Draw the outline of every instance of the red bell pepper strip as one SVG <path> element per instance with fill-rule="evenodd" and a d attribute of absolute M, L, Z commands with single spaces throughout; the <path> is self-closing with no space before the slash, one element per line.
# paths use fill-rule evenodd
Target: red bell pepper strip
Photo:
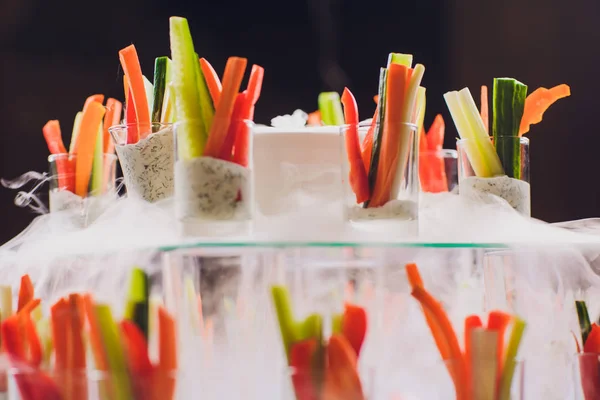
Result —
<path fill-rule="evenodd" d="M 135 144 L 140 140 L 135 105 L 132 99 L 132 92 L 130 87 L 129 89 L 129 94 L 127 98 L 126 107 L 126 115 L 127 137 L 127 144 Z"/>
<path fill-rule="evenodd" d="M 435 118 L 427 133 L 427 142 L 429 150 L 436 151 L 442 150 L 443 146 L 444 139 L 445 133 L 445 125 L 444 120 L 441 114 L 437 114 Z"/>
<path fill-rule="evenodd" d="M 345 88 L 341 98 L 341 101 L 344 108 L 344 115 L 347 126 L 345 137 L 346 150 L 350 169 L 349 174 L 349 181 L 352 189 L 356 197 L 357 204 L 361 204 L 369 200 L 370 196 L 367 174 L 363 161 L 360 146 L 358 130 L 359 117 L 358 112 L 358 107 L 354 97 L 348 88 Z"/>
<path fill-rule="evenodd" d="M 489 313 L 488 319 L 487 330 L 496 331 L 497 333 L 497 370 L 496 368 L 497 376 L 497 383 L 496 387 L 499 392 L 500 386 L 501 374 L 504 367 L 504 339 L 505 333 L 512 320 L 512 316 L 506 313 L 499 311 L 493 311 Z"/>
<path fill-rule="evenodd" d="M 591 327 L 591 330 L 585 342 L 583 347 L 584 353 L 596 353 L 600 354 L 600 326 L 594 323 Z"/>
<path fill-rule="evenodd" d="M 238 124 L 236 132 L 233 158 L 233 162 L 245 167 L 249 166 L 250 148 L 250 131 L 244 120 L 253 120 L 254 114 L 254 108 L 260 96 L 264 74 L 264 69 L 257 65 L 253 65 L 251 71 L 247 88 L 245 92 L 245 100 L 244 105 L 241 111 L 241 118 L 233 122 Z"/>
<path fill-rule="evenodd" d="M 320 400 L 319 397 L 316 383 L 318 378 L 322 379 L 324 378 L 315 376 L 314 367 L 316 353 L 318 348 L 317 339 L 313 338 L 302 341 L 293 344 L 290 349 L 290 365 L 293 369 L 291 377 L 297 400 Z"/>
<path fill-rule="evenodd" d="M 246 98 L 247 90 L 242 93 L 238 93 L 236 99 L 231 119 L 232 120 L 223 144 L 221 150 L 220 159 L 227 161 L 231 161 L 233 156 L 234 144 L 238 130 L 242 129 L 245 124 L 243 120 L 244 116 L 242 115 L 245 102 L 246 102 Z"/>
<path fill-rule="evenodd" d="M 29 363 L 34 367 L 39 367 L 42 361 L 43 356 L 41 342 L 34 323 L 29 314 L 25 314 L 20 316 L 24 325 L 26 333 L 26 338 L 28 343 L 29 351 Z"/>
<path fill-rule="evenodd" d="M 363 344 L 367 329 L 367 318 L 366 311 L 360 306 L 350 304 L 346 304 L 342 320 L 342 333 L 356 353 L 357 359 L 360 355 L 360 351 Z"/>
<path fill-rule="evenodd" d="M 209 62 L 205 58 L 201 58 L 199 60 L 202 73 L 206 82 L 215 108 L 218 104 L 221 95 L 222 89 L 222 85 L 217 73 Z"/>
<path fill-rule="evenodd" d="M 120 123 L 122 111 L 122 103 L 116 99 L 110 98 L 107 100 L 106 109 L 107 109 L 103 123 L 103 152 L 106 154 L 113 154 L 115 145 L 113 141 L 109 132 L 109 128 Z"/>
<path fill-rule="evenodd" d="M 445 161 L 440 152 L 443 146 L 445 126 L 442 116 L 438 114 L 431 126 L 427 134 L 421 138 L 421 142 L 425 139 L 426 145 L 423 149 L 423 143 L 420 144 L 419 164 L 419 173 L 423 192 L 439 193 L 448 191 L 447 177 L 445 171 Z"/>
<path fill-rule="evenodd" d="M 357 360 L 356 355 L 348 341 L 342 335 L 334 334 L 329 340 L 327 347 L 327 365 L 325 386 L 323 396 L 324 400 L 342 399 L 347 400 L 365 400 L 364 396 L 362 386 L 357 370 Z"/>
<path fill-rule="evenodd" d="M 34 294 L 34 288 L 31 280 L 28 274 L 24 274 L 21 278 L 18 299 L 18 305 L 17 312 L 21 310 L 26 304 L 33 300 Z"/>
<path fill-rule="evenodd" d="M 154 368 L 148 356 L 148 346 L 145 337 L 134 322 L 127 320 L 123 320 L 120 324 L 120 328 L 122 335 L 128 363 L 132 377 L 136 400 L 148 400 L 152 399 L 152 388 L 151 381 Z"/>
<path fill-rule="evenodd" d="M 153 380 L 152 378 L 154 399 L 170 400 L 174 398 L 176 382 L 174 374 L 177 368 L 177 341 L 174 318 L 163 308 L 159 306 L 158 313 L 159 335 L 159 362 L 154 371 Z"/>

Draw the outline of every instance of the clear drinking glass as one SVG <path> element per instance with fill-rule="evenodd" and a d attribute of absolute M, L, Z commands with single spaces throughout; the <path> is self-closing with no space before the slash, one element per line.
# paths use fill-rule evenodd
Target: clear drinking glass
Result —
<path fill-rule="evenodd" d="M 457 139 L 457 145 L 459 165 L 459 194 L 478 199 L 488 195 L 495 195 L 505 200 L 517 211 L 526 216 L 531 216 L 530 180 L 529 139 L 524 137 L 500 137 L 493 146 L 512 149 L 514 156 L 511 161 L 503 161 L 503 167 L 506 175 L 493 177 L 477 177 L 470 160 L 479 151 L 475 148 L 475 144 L 468 139 Z M 504 154 L 511 154 L 507 150 Z"/>
<path fill-rule="evenodd" d="M 115 147 L 122 169 L 128 196 L 139 198 L 151 202 L 171 197 L 174 191 L 174 152 L 173 129 L 172 124 L 162 123 L 152 123 L 152 133 L 136 142 L 132 142 L 130 137 L 137 126 L 129 124 L 112 126 L 109 130 L 115 143 Z"/>
<path fill-rule="evenodd" d="M 212 143 L 209 139 L 203 152 L 209 151 L 219 155 L 191 157 L 185 154 L 196 145 L 189 138 L 195 138 L 204 130 L 201 121 L 183 121 L 175 124 L 175 145 L 176 149 L 175 176 L 175 212 L 184 234 L 207 236 L 230 234 L 246 234 L 250 231 L 254 208 L 252 146 L 252 121 L 234 120 L 228 123 L 229 129 L 236 132 L 237 137 L 227 138 L 220 142 Z M 241 146 L 236 138 L 240 136 L 245 137 Z M 215 120 L 213 124 L 219 123 Z"/>
<path fill-rule="evenodd" d="M 115 186 L 116 168 L 116 154 L 103 154 L 102 171 L 98 174 L 93 170 L 86 188 L 78 191 L 76 177 L 76 167 L 77 155 L 64 154 L 56 154 L 48 156 L 50 176 L 49 185 L 49 194 L 50 212 L 67 211 L 72 211 L 82 218 L 84 223 L 89 223 L 96 219 L 117 197 Z"/>
<path fill-rule="evenodd" d="M 344 202 L 346 219 L 363 227 L 365 222 L 371 224 L 379 222 L 401 222 L 418 220 L 419 184 L 417 125 L 402 123 L 394 139 L 388 142 L 383 135 L 383 127 L 375 123 L 361 123 L 357 125 L 344 125 L 341 129 L 343 151 L 342 164 L 342 179 L 344 187 Z M 370 164 L 373 157 L 369 155 L 369 147 L 361 148 L 361 137 L 369 137 L 380 131 L 381 136 L 377 163 Z M 367 174 L 365 165 L 368 161 L 370 166 Z M 371 168 L 376 165 L 376 169 Z"/>
<path fill-rule="evenodd" d="M 437 151 L 419 151 L 419 172 L 421 188 L 422 192 L 430 193 L 451 192 L 458 186 L 458 154 L 456 150 L 446 149 L 442 149 Z"/>

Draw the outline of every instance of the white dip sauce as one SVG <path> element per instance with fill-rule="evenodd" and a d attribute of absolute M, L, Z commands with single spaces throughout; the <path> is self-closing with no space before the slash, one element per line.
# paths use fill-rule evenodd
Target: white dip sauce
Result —
<path fill-rule="evenodd" d="M 490 178 L 470 177 L 462 179 L 459 184 L 459 194 L 474 199 L 481 199 L 482 195 L 488 194 L 497 196 L 503 199 L 511 205 L 516 211 L 530 217 L 530 184 L 524 181 L 504 176 Z"/>
<path fill-rule="evenodd" d="M 359 206 L 350 207 L 347 211 L 349 220 L 365 220 L 388 219 L 411 220 L 416 219 L 418 211 L 416 203 L 409 200 L 392 200 L 380 207 L 366 208 Z"/>

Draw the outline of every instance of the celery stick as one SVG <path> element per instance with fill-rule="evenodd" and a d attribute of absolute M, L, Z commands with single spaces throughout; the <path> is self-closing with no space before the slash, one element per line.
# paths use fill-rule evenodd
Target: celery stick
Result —
<path fill-rule="evenodd" d="M 341 314 L 337 314 L 332 317 L 332 334 L 341 333 L 342 331 L 343 315 Z"/>
<path fill-rule="evenodd" d="M 151 117 L 152 115 L 152 110 L 154 99 L 154 88 L 152 83 L 144 76 L 143 77 L 144 85 L 148 104 L 149 114 Z"/>
<path fill-rule="evenodd" d="M 472 398 L 479 400 L 495 400 L 496 392 L 497 356 L 497 343 L 498 333 L 495 331 L 491 331 L 484 329 L 474 329 L 471 334 L 472 346 Z"/>
<path fill-rule="evenodd" d="M 172 62 L 172 79 L 175 96 L 176 111 L 179 121 L 197 121 L 202 118 L 200 98 L 196 81 L 196 65 L 200 62 L 197 58 L 187 20 L 180 17 L 170 17 L 170 35 Z M 195 124 L 184 124 L 177 129 L 178 140 L 178 150 L 181 157 L 188 160 L 202 156 L 207 138 L 200 133 Z"/>
<path fill-rule="evenodd" d="M 94 152 L 92 173 L 91 182 L 91 186 L 90 191 L 92 195 L 98 196 L 103 194 L 103 182 L 104 178 L 103 171 L 104 173 L 103 164 L 103 127 L 101 123 L 98 130 Z"/>
<path fill-rule="evenodd" d="M 496 150 L 507 176 L 520 179 L 521 173 L 521 163 L 520 140 L 518 136 L 521 121 L 524 111 L 525 101 L 527 94 L 527 86 L 512 78 L 495 78 L 493 89 L 493 122 L 492 129 Z"/>
<path fill-rule="evenodd" d="M 525 321 L 519 318 L 515 317 L 512 330 L 505 353 L 504 364 L 501 376 L 500 387 L 500 393 L 499 400 L 509 400 L 513 377 L 516 364 L 515 360 L 517 355 L 519 346 L 521 342 L 526 325 Z"/>
<path fill-rule="evenodd" d="M 107 357 L 110 370 L 111 384 L 113 391 L 111 399 L 121 400 L 128 400 L 134 398 L 128 375 L 127 366 L 118 328 L 113 318 L 111 310 L 109 306 L 104 304 L 96 304 L 95 309 L 102 338 Z"/>
<path fill-rule="evenodd" d="M 215 112 L 215 106 L 213 103 L 210 93 L 200 66 L 199 57 L 196 53 L 197 66 L 196 64 L 196 76 L 201 107 L 202 121 L 206 131 L 206 137 L 208 137 L 212 124 Z"/>
<path fill-rule="evenodd" d="M 502 165 L 483 123 L 476 105 L 468 88 L 463 88 L 459 93 L 459 100 L 467 122 L 476 144 L 478 150 L 482 155 L 482 161 L 486 164 L 489 175 L 484 177 L 491 177 L 503 175 L 504 171 Z"/>
<path fill-rule="evenodd" d="M 400 137 L 399 143 L 397 168 L 395 173 L 391 190 L 391 197 L 395 199 L 398 195 L 401 183 L 404 178 L 404 175 L 407 164 L 410 148 L 410 126 L 403 124 L 399 133 Z M 417 64 L 414 69 L 406 92 L 402 113 L 402 123 L 413 123 L 417 122 L 413 118 L 418 89 L 421 83 L 425 69 L 422 64 Z M 418 171 L 414 170 L 415 176 L 418 178 Z M 418 179 L 413 182 L 418 185 Z M 414 157 L 419 156 L 415 153 Z"/>
<path fill-rule="evenodd" d="M 282 339 L 286 355 L 289 363 L 290 349 L 292 344 L 297 341 L 296 326 L 294 322 L 291 301 L 288 290 L 282 286 L 273 286 L 271 289 L 272 298 L 279 324 Z"/>
<path fill-rule="evenodd" d="M 376 116 L 376 124 L 373 136 L 373 142 L 370 161 L 370 167 L 368 175 L 368 181 L 371 194 L 375 187 L 376 179 L 378 171 L 378 166 L 381 149 L 381 145 L 383 134 L 383 129 L 385 114 L 386 98 L 387 68 L 381 68 L 380 71 L 378 92 L 379 98 L 378 107 L 378 112 Z M 367 209 L 369 201 L 364 203 L 363 207 Z"/>
<path fill-rule="evenodd" d="M 82 116 L 82 112 L 78 112 L 76 115 L 73 126 L 72 134 L 69 147 L 69 153 L 73 153 L 77 137 L 78 136 L 81 123 Z"/>
<path fill-rule="evenodd" d="M 339 94 L 335 92 L 324 92 L 319 94 L 318 100 L 319 110 L 321 114 L 321 118 L 324 125 L 330 125 L 335 126 L 344 124 L 344 116 L 342 108 Z"/>
<path fill-rule="evenodd" d="M 415 120 L 418 128 L 417 134 L 423 129 L 424 119 L 426 107 L 426 90 L 424 87 L 420 86 L 417 93 L 417 102 L 415 110 L 416 112 L 416 116 Z"/>
<path fill-rule="evenodd" d="M 12 296 L 12 290 L 11 286 L 6 285 L 2 285 L 0 288 L 0 317 L 1 315 L 0 321 L 3 321 L 13 315 Z"/>
<path fill-rule="evenodd" d="M 148 275 L 141 268 L 133 268 L 131 272 L 125 312 L 124 318 L 133 321 L 144 335 L 147 340 L 148 338 L 149 301 L 149 282 Z"/>
<path fill-rule="evenodd" d="M 154 89 L 152 107 L 152 122 L 157 123 L 161 122 L 161 114 L 165 97 L 167 78 L 167 74 L 169 59 L 165 56 L 155 58 L 154 79 L 153 83 Z"/>
<path fill-rule="evenodd" d="M 390 53 L 388 57 L 388 68 L 391 63 L 403 65 L 411 69 L 413 60 L 413 55 L 409 54 L 395 53 Z"/>
<path fill-rule="evenodd" d="M 297 325 L 297 336 L 296 341 L 306 340 L 312 338 L 317 338 L 320 343 L 322 336 L 322 330 L 323 326 L 322 319 L 321 315 L 315 313 L 310 315 L 303 321 Z"/>

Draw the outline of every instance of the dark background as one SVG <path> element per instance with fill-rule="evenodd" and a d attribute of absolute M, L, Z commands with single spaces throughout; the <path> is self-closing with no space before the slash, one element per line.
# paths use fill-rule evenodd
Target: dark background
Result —
<path fill-rule="evenodd" d="M 362 119 L 370 117 L 375 109 L 372 97 L 377 92 L 378 68 L 384 65 L 389 51 L 411 53 L 427 67 L 423 84 L 427 89 L 427 127 L 437 112 L 443 112 L 447 124 L 446 147 L 453 148 L 456 133 L 442 98 L 444 92 L 469 86 L 477 101 L 480 84 L 491 85 L 493 77 L 506 76 L 518 78 L 532 89 L 569 83 L 573 96 L 554 105 L 542 122 L 530 131 L 533 216 L 550 222 L 597 216 L 599 130 L 597 126 L 600 83 L 600 1 L 596 0 L 464 0 L 370 1 L 366 0 L 192 1 L 123 0 L 116 2 L 25 0 L 0 0 L 0 177 L 12 178 L 30 170 L 45 172 L 48 152 L 40 129 L 48 119 L 60 119 L 65 141 L 69 141 L 73 118 L 89 94 L 100 93 L 123 100 L 121 71 L 117 51 L 132 43 L 136 45 L 144 73 L 151 79 L 154 57 L 169 54 L 168 17 L 176 14 L 189 19 L 196 51 L 211 62 L 220 75 L 228 55 L 244 56 L 266 69 L 263 92 L 256 110 L 256 122 L 269 123 L 271 118 L 300 108 L 308 112 L 317 108 L 317 94 L 324 90 L 340 90 L 347 84 L 358 99 Z M 34 216 L 31 211 L 13 206 L 14 191 L 0 188 L 0 244 L 19 233 Z"/>

